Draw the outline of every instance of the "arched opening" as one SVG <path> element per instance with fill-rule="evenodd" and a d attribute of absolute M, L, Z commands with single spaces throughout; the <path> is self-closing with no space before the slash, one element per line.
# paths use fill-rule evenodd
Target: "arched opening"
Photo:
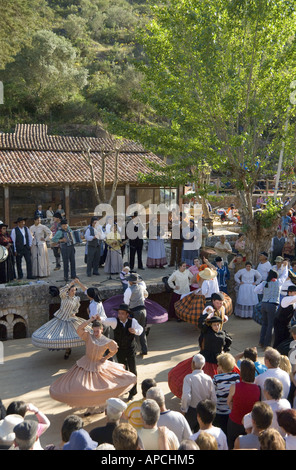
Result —
<path fill-rule="evenodd" d="M 26 326 L 24 323 L 25 322 L 20 321 L 20 322 L 15 323 L 13 327 L 13 339 L 22 339 L 27 337 L 27 333 Z"/>
<path fill-rule="evenodd" d="M 7 340 L 7 329 L 5 325 L 1 324 L 0 325 L 0 341 L 4 341 Z"/>

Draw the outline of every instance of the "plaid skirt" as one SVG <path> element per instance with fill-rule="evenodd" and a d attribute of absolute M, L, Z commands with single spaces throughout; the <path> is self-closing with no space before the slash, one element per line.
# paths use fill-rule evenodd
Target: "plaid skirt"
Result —
<path fill-rule="evenodd" d="M 205 308 L 206 301 L 205 296 L 196 294 L 194 293 L 190 293 L 183 298 L 175 302 L 174 306 L 176 315 L 182 320 L 193 324 L 198 326 L 198 320 L 200 316 Z M 223 304 L 225 308 L 225 313 L 228 317 L 232 314 L 233 308 L 232 300 L 227 294 L 223 293 L 224 297 Z"/>

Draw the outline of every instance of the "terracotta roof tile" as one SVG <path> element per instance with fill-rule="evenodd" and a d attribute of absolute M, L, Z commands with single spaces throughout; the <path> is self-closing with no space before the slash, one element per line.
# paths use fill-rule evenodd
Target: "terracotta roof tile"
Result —
<path fill-rule="evenodd" d="M 5 134 L 0 134 L 0 184 L 37 184 L 68 183 L 91 183 L 90 170 L 82 154 L 85 149 L 90 148 L 96 179 L 100 182 L 102 167 L 102 149 L 108 150 L 114 148 L 114 140 L 82 137 L 47 136 L 47 126 L 41 125 L 17 125 L 15 133 Z M 147 151 L 139 144 L 129 141 L 125 141 L 124 146 L 119 155 L 119 169 L 118 174 L 120 182 L 137 182 L 137 176 L 138 172 L 151 173 L 151 169 L 147 166 L 145 159 L 158 163 L 165 164 L 162 160 L 152 153 Z M 115 155 L 107 156 L 106 173 L 106 182 L 112 182 L 114 178 Z"/>

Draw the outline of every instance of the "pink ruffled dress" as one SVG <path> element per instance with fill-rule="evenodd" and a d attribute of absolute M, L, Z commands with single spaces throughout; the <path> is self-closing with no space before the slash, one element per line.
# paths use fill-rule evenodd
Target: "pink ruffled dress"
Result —
<path fill-rule="evenodd" d="M 117 343 L 102 335 L 98 340 L 92 334 L 86 331 L 83 326 L 78 326 L 77 333 L 86 342 L 86 353 L 82 358 L 77 361 L 75 365 L 53 383 L 50 387 L 49 391 L 52 398 L 56 400 L 67 404 L 72 407 L 100 407 L 106 404 L 107 399 L 114 397 L 118 397 L 126 393 L 135 385 L 137 378 L 133 373 L 126 371 L 124 365 L 102 358 L 107 350 L 116 355 L 117 347 Z"/>

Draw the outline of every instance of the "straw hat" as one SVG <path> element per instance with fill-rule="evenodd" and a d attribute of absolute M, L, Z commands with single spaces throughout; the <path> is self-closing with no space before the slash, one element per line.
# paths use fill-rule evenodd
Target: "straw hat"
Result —
<path fill-rule="evenodd" d="M 15 438 L 15 434 L 13 431 L 14 427 L 18 424 L 22 422 L 23 422 L 24 418 L 22 416 L 15 414 L 10 414 L 12 415 L 7 415 L 5 418 L 0 421 L 0 440 L 4 442 L 13 442 Z"/>
<path fill-rule="evenodd" d="M 213 270 L 209 268 L 205 268 L 205 269 L 199 272 L 199 276 L 203 279 L 206 280 L 210 280 L 214 279 L 217 275 L 217 271 Z"/>

